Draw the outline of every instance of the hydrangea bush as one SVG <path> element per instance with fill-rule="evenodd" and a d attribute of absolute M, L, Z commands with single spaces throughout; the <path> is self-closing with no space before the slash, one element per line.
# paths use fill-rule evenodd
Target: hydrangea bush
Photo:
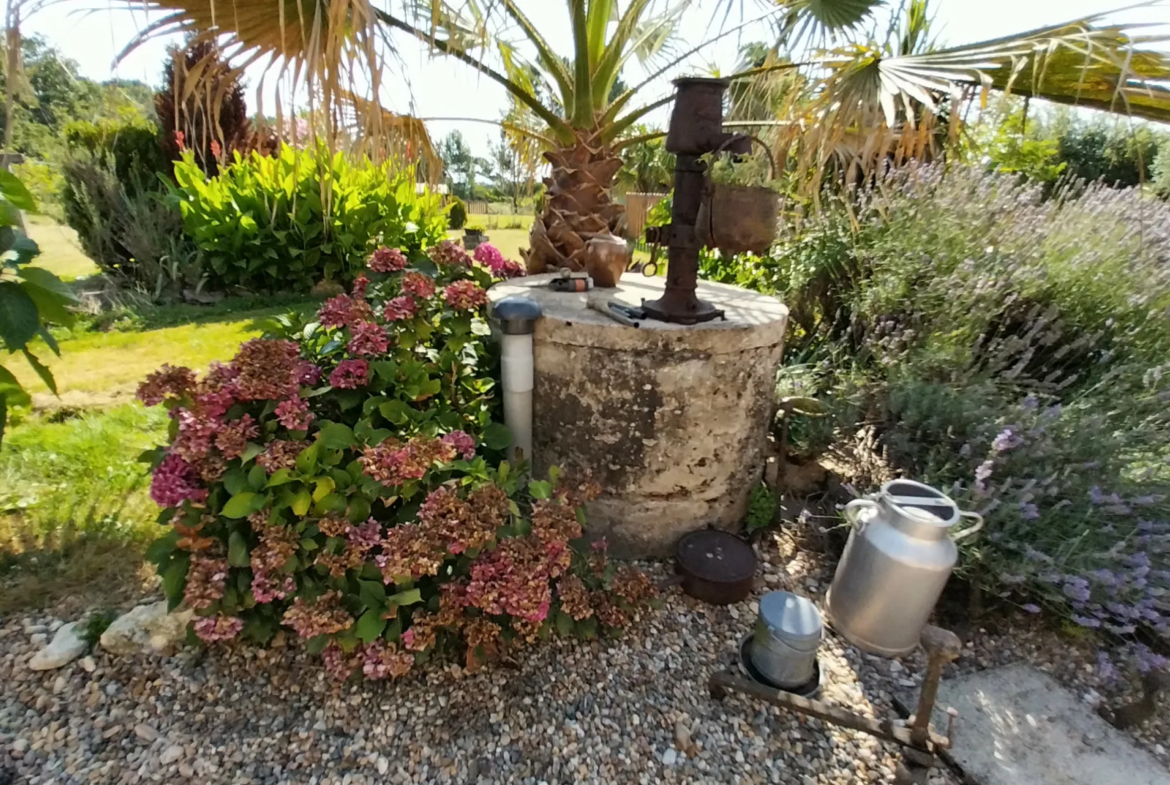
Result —
<path fill-rule="evenodd" d="M 169 531 L 150 548 L 171 605 L 194 609 L 193 633 L 205 642 L 245 639 L 264 644 L 283 629 L 305 641 L 334 676 L 398 677 L 435 652 L 459 651 L 473 666 L 507 646 L 530 642 L 551 632 L 589 637 L 626 626 L 654 593 L 645 575 L 633 568 L 609 564 L 603 548 L 583 547 L 580 505 L 597 491 L 590 483 L 572 485 L 553 471 L 547 480 L 531 482 L 499 458 L 510 441 L 506 429 L 493 423 L 495 362 L 484 313 L 491 278 L 518 272 L 490 248 L 479 266 L 457 246 L 446 241 L 425 254 L 381 248 L 350 291 L 325 302 L 312 322 L 281 318 L 266 337 L 244 343 L 231 363 L 214 365 L 204 374 L 165 366 L 140 385 L 140 400 L 170 410 L 170 444 L 150 454 L 154 467 L 151 491 Z"/>

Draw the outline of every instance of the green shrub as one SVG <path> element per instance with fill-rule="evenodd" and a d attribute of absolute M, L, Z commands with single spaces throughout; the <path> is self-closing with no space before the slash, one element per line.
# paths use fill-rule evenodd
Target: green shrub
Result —
<path fill-rule="evenodd" d="M 468 215 L 465 203 L 457 197 L 454 197 L 448 207 L 448 225 L 450 229 L 455 230 L 463 229 L 466 224 Z"/>
<path fill-rule="evenodd" d="M 120 178 L 114 165 L 87 154 L 79 154 L 65 161 L 62 168 L 64 178 L 63 201 L 67 222 L 77 233 L 82 249 L 112 282 L 158 299 L 168 299 L 178 295 L 184 287 L 197 288 L 204 282 L 199 258 L 194 245 L 184 234 L 180 212 L 163 190 L 149 188 L 139 179 L 140 169 L 131 166 L 129 182 Z"/>
<path fill-rule="evenodd" d="M 1099 185 L 1046 193 L 1043 185 L 962 166 L 936 166 L 903 171 L 847 204 L 832 201 L 796 235 L 784 239 L 768 258 L 725 262 L 720 274 L 778 294 L 793 307 L 791 344 L 815 370 L 807 394 L 856 406 L 852 424 L 838 419 L 839 428 L 876 426 L 882 449 L 896 471 L 942 488 L 987 518 L 986 532 L 963 546 L 961 572 L 992 593 L 1038 613 L 1042 607 L 1073 624 L 1129 639 L 1140 667 L 1152 667 L 1157 660 L 1135 640 L 1140 627 L 1170 633 L 1170 619 L 1159 599 L 1170 589 L 1170 323 L 1170 208 L 1135 189 L 1115 190 Z M 856 220 L 857 232 L 841 231 Z"/>
<path fill-rule="evenodd" d="M 159 190 L 158 175 L 170 177 L 173 166 L 160 147 L 158 126 L 144 119 L 136 119 L 126 122 L 103 120 L 97 123 L 81 120 L 67 124 L 64 131 L 67 148 L 71 154 L 81 154 L 101 165 L 110 167 L 119 181 L 128 187 L 135 189 Z"/>
<path fill-rule="evenodd" d="M 436 195 L 417 195 L 411 171 L 394 171 L 389 164 L 375 165 L 367 157 L 353 162 L 341 152 L 330 157 L 322 146 L 315 152 L 285 146 L 276 158 L 254 153 L 246 158 L 239 155 L 215 177 L 209 177 L 197 165 L 189 152 L 175 165 L 176 193 L 186 232 L 200 251 L 212 289 L 241 288 L 268 291 L 307 292 L 321 280 L 351 281 L 361 272 L 370 253 L 381 244 L 417 252 L 445 238 L 445 220 Z"/>
<path fill-rule="evenodd" d="M 568 543 L 582 535 L 577 505 L 592 492 L 587 486 L 570 487 L 551 472 L 550 480 L 529 481 L 499 459 L 511 441 L 506 428 L 490 423 L 496 403 L 495 354 L 484 317 L 491 274 L 448 241 L 429 254 L 379 249 L 351 292 L 326 301 L 313 321 L 281 319 L 271 337 L 247 342 L 230 365 L 214 367 L 198 382 L 191 370 L 163 367 L 138 392 L 146 404 L 165 403 L 173 420 L 169 447 L 156 453 L 152 492 L 170 532 L 152 547 L 169 601 L 195 609 L 194 633 L 207 642 L 241 637 L 264 644 L 283 626 L 322 654 L 329 673 L 342 678 L 359 669 L 369 678 L 399 677 L 431 654 L 458 650 L 472 667 L 507 645 L 520 645 L 552 632 L 589 636 L 625 625 L 653 587 L 637 570 L 609 566 L 602 551 L 577 552 Z"/>

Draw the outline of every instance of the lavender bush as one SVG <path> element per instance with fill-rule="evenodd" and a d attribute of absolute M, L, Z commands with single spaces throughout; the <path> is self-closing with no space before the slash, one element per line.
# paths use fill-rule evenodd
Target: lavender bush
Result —
<path fill-rule="evenodd" d="M 967 168 L 936 166 L 904 172 L 852 202 L 859 227 L 850 244 L 821 259 L 810 241 L 841 225 L 843 205 L 783 244 L 765 262 L 782 297 L 797 302 L 839 302 L 841 314 L 822 308 L 817 322 L 800 324 L 794 341 L 806 351 L 803 360 L 834 359 L 820 391 L 831 399 L 861 388 L 868 422 L 878 423 L 891 460 L 906 475 L 949 489 L 962 504 L 987 516 L 987 534 L 965 546 L 961 570 L 986 588 L 1034 613 L 1045 609 L 1080 627 L 1129 644 L 1143 670 L 1165 662 L 1133 640 L 1141 630 L 1170 638 L 1170 206 L 1129 190 L 1091 188 L 1042 200 L 1040 188 Z M 807 269 L 845 274 L 801 276 Z M 812 283 L 789 289 L 784 281 Z"/>

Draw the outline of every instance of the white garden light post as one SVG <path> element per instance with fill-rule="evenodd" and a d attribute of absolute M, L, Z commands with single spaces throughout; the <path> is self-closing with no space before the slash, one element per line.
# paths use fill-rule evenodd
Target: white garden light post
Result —
<path fill-rule="evenodd" d="M 532 463 L 532 408 L 534 380 L 533 336 L 536 320 L 542 316 L 541 308 L 533 299 L 523 296 L 509 296 L 494 303 L 493 313 L 500 327 L 502 351 L 502 380 L 504 395 L 505 423 L 513 435 L 513 455 L 519 450 L 519 457 Z"/>

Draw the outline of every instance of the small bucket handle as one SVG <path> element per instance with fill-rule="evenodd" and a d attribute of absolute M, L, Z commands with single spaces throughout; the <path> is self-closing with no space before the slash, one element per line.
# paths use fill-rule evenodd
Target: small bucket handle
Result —
<path fill-rule="evenodd" d="M 842 514 L 848 524 L 852 527 L 860 525 L 859 529 L 863 529 L 868 522 L 868 519 L 863 521 L 860 514 L 862 510 L 869 509 L 880 511 L 881 507 L 879 503 L 871 499 L 865 498 L 861 498 L 850 501 L 842 510 Z"/>
<path fill-rule="evenodd" d="M 967 528 L 958 532 L 953 533 L 951 536 L 952 541 L 958 541 L 974 534 L 981 530 L 984 526 L 984 519 L 980 514 L 973 512 L 969 512 L 959 511 L 959 518 L 967 518 L 974 519 L 975 523 Z"/>

